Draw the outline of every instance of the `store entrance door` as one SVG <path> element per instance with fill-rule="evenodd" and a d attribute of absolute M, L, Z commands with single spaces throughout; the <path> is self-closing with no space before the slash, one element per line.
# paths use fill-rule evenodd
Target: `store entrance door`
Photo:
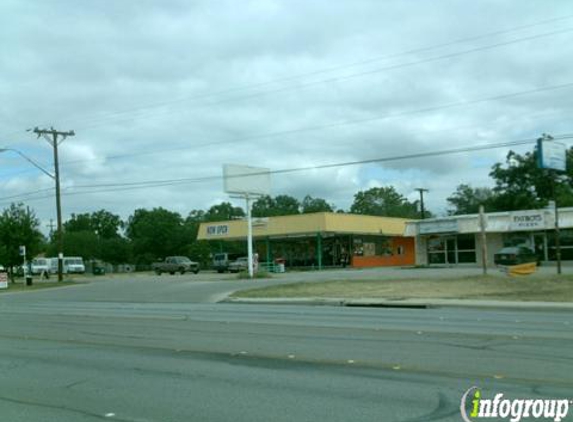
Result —
<path fill-rule="evenodd" d="M 538 234 L 533 234 L 533 248 L 535 252 L 538 257 L 538 260 L 544 261 L 548 261 L 547 244 L 545 233 Z"/>
<path fill-rule="evenodd" d="M 449 264 L 457 264 L 456 242 L 456 238 L 454 237 L 450 237 L 446 238 L 446 263 Z"/>

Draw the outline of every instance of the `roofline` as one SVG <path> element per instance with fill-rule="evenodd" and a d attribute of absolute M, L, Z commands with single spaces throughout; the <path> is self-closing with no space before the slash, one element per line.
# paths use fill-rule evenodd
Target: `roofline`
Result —
<path fill-rule="evenodd" d="M 446 216 L 442 217 L 430 218 L 422 220 L 413 220 L 409 222 L 433 222 L 446 220 L 451 219 L 469 219 L 479 217 L 479 213 L 475 213 L 473 214 L 466 214 Z M 525 212 L 530 211 L 534 212 L 553 211 L 552 209 L 546 208 L 539 208 L 535 209 L 519 210 L 506 211 L 488 212 L 484 213 L 485 215 L 490 216 L 507 216 L 512 213 L 519 212 Z M 558 211 L 573 211 L 573 207 L 558 207 Z"/>

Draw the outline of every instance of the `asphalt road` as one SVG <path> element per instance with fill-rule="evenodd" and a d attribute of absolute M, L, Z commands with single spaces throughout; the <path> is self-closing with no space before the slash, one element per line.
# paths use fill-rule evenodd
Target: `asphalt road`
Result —
<path fill-rule="evenodd" d="M 400 309 L 238 305 L 210 303 L 226 291 L 255 282 L 161 277 L 96 283 L 53 290 L 0 296 L 0 415 L 2 422 L 98 421 L 274 421 L 460 421 L 460 397 L 470 386 L 480 386 L 485 397 L 501 392 L 514 398 L 573 398 L 573 314 L 562 312 L 512 311 L 481 311 L 465 309 Z"/>

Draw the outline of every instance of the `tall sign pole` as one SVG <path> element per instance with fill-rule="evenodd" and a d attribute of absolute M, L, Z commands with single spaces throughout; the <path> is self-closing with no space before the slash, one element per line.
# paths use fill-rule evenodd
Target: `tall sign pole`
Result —
<path fill-rule="evenodd" d="M 46 129 L 40 129 L 37 127 L 32 131 L 38 135 L 38 137 L 43 136 L 53 148 L 55 184 L 56 194 L 57 227 L 58 262 L 58 281 L 63 281 L 63 240 L 62 219 L 61 200 L 60 185 L 59 168 L 58 145 L 66 139 L 67 137 L 76 135 L 73 130 L 65 132 L 55 130 L 54 128 Z M 62 140 L 58 140 L 59 137 Z"/>
<path fill-rule="evenodd" d="M 248 246 L 248 266 L 249 278 L 253 278 L 254 271 L 253 268 L 253 242 L 252 226 L 251 203 L 251 199 L 248 193 L 245 196 L 246 201 L 247 215 L 247 220 L 248 234 L 247 238 Z"/>
<path fill-rule="evenodd" d="M 246 202 L 247 226 L 248 271 L 249 278 L 253 278 L 255 270 L 254 265 L 253 245 L 252 206 L 252 200 L 270 194 L 270 170 L 266 168 L 261 168 L 248 166 L 229 164 L 224 164 L 223 170 L 224 189 L 226 193 L 233 195 L 232 197 L 244 198 Z"/>
<path fill-rule="evenodd" d="M 484 206 L 480 204 L 479 209 L 479 219 L 481 238 L 481 243 L 482 263 L 483 275 L 487 275 L 487 267 L 488 263 L 487 250 L 486 227 L 486 217 L 484 211 Z"/>
<path fill-rule="evenodd" d="M 566 145 L 554 141 L 553 137 L 547 134 L 543 134 L 537 141 L 537 149 L 538 167 L 544 169 L 548 169 L 548 174 L 552 180 L 552 193 L 554 205 L 555 231 L 555 244 L 556 252 L 557 274 L 562 274 L 559 218 L 556 183 L 558 178 L 558 172 L 562 172 L 566 171 Z"/>

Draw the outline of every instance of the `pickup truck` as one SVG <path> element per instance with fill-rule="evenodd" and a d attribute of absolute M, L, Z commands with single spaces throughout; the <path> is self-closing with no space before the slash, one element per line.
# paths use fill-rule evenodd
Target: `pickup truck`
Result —
<path fill-rule="evenodd" d="M 192 272 L 196 274 L 199 272 L 199 263 L 192 261 L 187 257 L 183 256 L 170 256 L 166 257 L 164 261 L 157 262 L 152 264 L 152 269 L 157 275 L 161 275 L 163 272 L 168 273 L 173 275 L 177 272 L 183 274 L 186 272 Z"/>

